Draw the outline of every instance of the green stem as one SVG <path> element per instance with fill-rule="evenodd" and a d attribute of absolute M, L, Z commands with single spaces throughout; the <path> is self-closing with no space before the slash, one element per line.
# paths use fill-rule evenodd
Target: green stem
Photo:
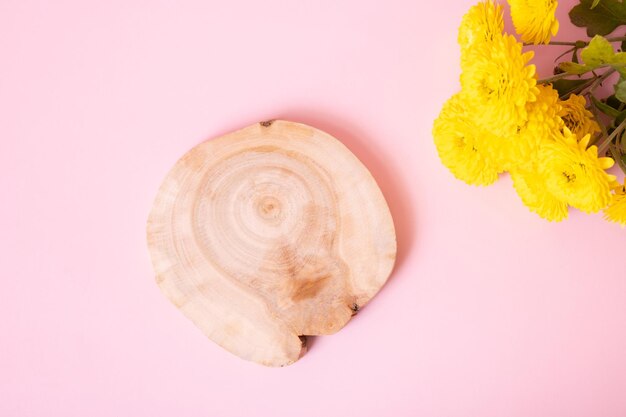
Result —
<path fill-rule="evenodd" d="M 580 95 L 580 94 L 587 95 L 590 93 L 588 92 L 583 92 L 598 78 L 590 78 L 587 82 L 576 88 L 567 94 L 560 97 L 561 98 L 565 100 L 566 99 L 573 94 Z"/>
<path fill-rule="evenodd" d="M 592 95 L 596 88 L 600 86 L 603 81 L 611 75 L 616 72 L 616 68 L 610 68 L 600 76 L 596 78 L 596 79 L 590 87 L 590 92 Z"/>
<path fill-rule="evenodd" d="M 616 70 L 610 70 L 600 76 L 596 75 L 583 84 L 567 94 L 568 97 L 573 94 L 577 94 L 590 95 L 601 83 L 605 79 Z M 565 98 L 567 96 L 562 96 L 561 98 Z M 585 92 L 588 88 L 590 90 Z"/>
<path fill-rule="evenodd" d="M 551 46 L 549 45 L 558 46 L 570 46 L 577 47 L 581 48 L 587 45 L 587 42 L 583 41 L 570 42 L 568 41 L 551 41 L 546 44 L 542 44 L 526 43 L 522 44 L 525 46 Z"/>
<path fill-rule="evenodd" d="M 545 79 L 541 79 L 536 82 L 539 84 L 548 84 L 552 82 L 560 79 L 565 78 L 569 76 L 571 76 L 574 74 L 564 73 L 566 72 L 559 74 L 558 74 L 551 77 Z"/>
<path fill-rule="evenodd" d="M 538 80 L 537 83 L 540 84 L 547 84 L 557 80 L 571 76 L 581 76 L 591 71 L 595 75 L 595 71 L 605 68 L 610 67 L 611 69 L 604 74 L 602 74 L 607 76 L 615 72 L 615 67 L 626 67 L 626 64 L 617 64 L 608 64 L 599 66 L 588 71 L 584 73 L 578 74 L 572 74 L 565 72 L 561 73 L 545 79 Z"/>
<path fill-rule="evenodd" d="M 577 41 L 578 42 L 557 41 L 551 41 L 546 45 L 565 46 L 572 46 L 576 47 L 577 46 L 581 44 Z"/>
<path fill-rule="evenodd" d="M 607 136 L 607 132 L 606 128 L 604 124 L 600 119 L 600 115 L 595 105 L 591 104 L 591 110 L 593 114 L 596 121 L 600 127 L 601 131 L 601 133 L 595 135 L 591 139 L 589 146 L 593 145 L 597 142 L 599 138 Z"/>
<path fill-rule="evenodd" d="M 604 155 L 610 144 L 615 138 L 619 134 L 623 131 L 626 126 L 626 119 L 624 119 L 613 131 L 605 140 L 598 145 L 598 155 Z"/>
<path fill-rule="evenodd" d="M 626 40 L 626 36 L 621 36 L 623 37 L 615 37 L 605 38 L 610 42 L 618 42 Z"/>
<path fill-rule="evenodd" d="M 583 41 L 579 40 L 574 42 L 570 41 L 551 41 L 546 44 L 540 44 L 536 45 L 531 43 L 524 43 L 524 46 L 542 46 L 547 45 L 547 46 L 551 45 L 556 46 L 571 46 L 579 48 L 583 48 L 589 44 L 589 41 Z M 626 35 L 621 37 L 612 37 L 606 38 L 607 41 L 612 42 L 620 42 L 626 40 Z"/>
<path fill-rule="evenodd" d="M 601 129 L 601 135 L 596 135 L 591 139 L 590 145 L 593 145 L 599 138 L 607 136 L 607 131 L 605 126 L 601 119 L 593 100 L 589 100 L 591 101 L 591 110 L 597 122 Z M 596 76 L 595 80 L 594 80 L 586 94 L 593 95 L 594 91 L 600 86 L 603 81 L 611 75 L 617 71 L 613 68 L 610 68 L 604 73 L 600 76 Z"/>
<path fill-rule="evenodd" d="M 626 165 L 622 159 L 622 154 L 618 151 L 617 146 L 613 145 L 609 145 L 609 151 L 614 160 L 616 161 L 621 170 L 625 173 L 626 173 Z"/>

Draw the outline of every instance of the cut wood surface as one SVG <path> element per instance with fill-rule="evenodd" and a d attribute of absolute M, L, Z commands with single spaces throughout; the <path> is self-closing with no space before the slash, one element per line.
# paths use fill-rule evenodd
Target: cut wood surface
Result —
<path fill-rule="evenodd" d="M 148 244 L 158 284 L 166 296 L 212 340 L 239 357 L 270 366 L 281 366 L 293 363 L 306 351 L 306 335 L 325 335 L 335 333 L 380 290 L 391 272 L 396 257 L 396 239 L 391 215 L 381 192 L 369 172 L 345 146 L 328 134 L 306 125 L 284 121 L 267 121 L 198 145 L 181 158 L 167 175 L 159 190 L 148 220 L 147 233 Z"/>

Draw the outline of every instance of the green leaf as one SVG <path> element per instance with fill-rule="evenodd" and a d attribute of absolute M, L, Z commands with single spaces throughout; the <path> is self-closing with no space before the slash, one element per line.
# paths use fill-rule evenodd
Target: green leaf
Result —
<path fill-rule="evenodd" d="M 626 65 L 626 52 L 617 52 L 619 53 L 615 53 L 612 60 L 611 59 L 611 63 L 622 64 Z"/>
<path fill-rule="evenodd" d="M 610 106 L 605 103 L 602 102 L 592 95 L 591 97 L 592 103 L 593 101 L 594 106 L 607 115 L 613 118 L 616 118 L 620 113 L 619 111 Z"/>
<path fill-rule="evenodd" d="M 579 87 L 593 79 L 591 78 L 582 78 L 580 79 L 571 80 L 567 79 L 560 79 L 553 82 L 552 83 L 553 88 L 557 90 L 559 94 L 559 97 L 563 97 L 569 95 Z"/>
<path fill-rule="evenodd" d="M 616 52 L 614 56 L 612 62 L 615 62 L 626 63 L 626 52 Z"/>
<path fill-rule="evenodd" d="M 602 35 L 606 35 L 614 31 L 618 26 L 626 24 L 626 3 L 619 0 L 602 0 L 601 4 L 594 0 L 580 0 L 580 3 L 571 9 L 569 13 L 570 19 L 574 25 L 586 28 L 588 36 Z"/>
<path fill-rule="evenodd" d="M 591 67 L 586 65 L 583 65 L 572 62 L 562 62 L 558 64 L 559 69 L 570 74 L 579 75 L 591 71 L 595 69 L 595 67 Z"/>
<path fill-rule="evenodd" d="M 616 60 L 616 55 L 610 42 L 597 34 L 581 52 L 581 57 L 584 65 L 574 62 L 561 62 L 558 67 L 563 71 L 572 74 L 580 75 L 593 70 L 601 66 L 609 64 Z M 626 52 L 623 57 L 626 58 Z M 619 58 L 622 58 L 620 54 Z"/>
<path fill-rule="evenodd" d="M 619 109 L 620 105 L 622 105 L 622 102 L 617 99 L 613 93 L 612 95 L 608 96 L 605 101 L 607 105 L 608 105 L 615 109 Z"/>
<path fill-rule="evenodd" d="M 614 64 L 613 67 L 614 68 L 624 77 L 626 77 L 626 52 L 619 52 L 615 54 L 610 64 Z"/>
<path fill-rule="evenodd" d="M 626 103 L 626 81 L 624 80 L 620 80 L 615 86 L 615 94 L 616 98 L 622 102 Z"/>
<path fill-rule="evenodd" d="M 581 52 L 581 58 L 585 65 L 574 65 L 571 63 L 563 63 L 564 65 L 559 67 L 566 72 L 573 74 L 581 74 L 598 68 L 604 66 L 610 65 L 619 72 L 622 76 L 626 77 L 626 52 L 615 53 L 612 45 L 607 39 L 597 34 Z"/>
<path fill-rule="evenodd" d="M 613 48 L 610 42 L 600 35 L 596 35 L 590 42 L 587 47 L 584 48 L 581 53 L 581 58 L 586 65 L 596 67 L 612 62 L 615 55 Z"/>

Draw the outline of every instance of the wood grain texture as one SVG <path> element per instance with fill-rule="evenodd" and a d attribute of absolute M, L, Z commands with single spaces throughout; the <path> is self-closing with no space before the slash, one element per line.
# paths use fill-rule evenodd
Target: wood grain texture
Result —
<path fill-rule="evenodd" d="M 293 363 L 306 351 L 306 335 L 328 335 L 340 330 L 382 287 L 392 270 L 396 254 L 396 242 L 393 222 L 383 195 L 369 172 L 345 146 L 329 135 L 306 125 L 284 121 L 267 121 L 197 145 L 176 163 L 160 187 L 148 220 L 147 233 L 148 244 L 158 284 L 167 297 L 212 340 L 239 357 L 270 366 L 281 366 Z"/>

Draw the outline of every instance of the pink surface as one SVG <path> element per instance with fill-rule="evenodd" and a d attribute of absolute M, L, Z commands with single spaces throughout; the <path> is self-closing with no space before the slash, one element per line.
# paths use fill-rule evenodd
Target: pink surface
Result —
<path fill-rule="evenodd" d="M 506 177 L 490 188 L 472 188 L 454 179 L 439 162 L 430 136 L 431 124 L 444 100 L 458 88 L 456 25 L 472 1 L 422 2 L 336 1 L 110 1 L 106 2 L 7 0 L 0 2 L 0 350 L 0 416 L 498 416 L 626 416 L 626 277 L 624 271 L 626 231 L 595 217 L 575 213 L 563 224 L 546 223 L 523 207 Z M 267 118 L 284 118 L 312 124 L 340 138 L 371 170 L 387 198 L 396 222 L 400 252 L 396 271 L 383 291 L 338 335 L 316 338 L 309 353 L 292 367 L 271 369 L 237 359 L 208 340 L 163 297 L 154 282 L 145 242 L 145 221 L 158 185 L 174 161 L 198 142 Z"/>

